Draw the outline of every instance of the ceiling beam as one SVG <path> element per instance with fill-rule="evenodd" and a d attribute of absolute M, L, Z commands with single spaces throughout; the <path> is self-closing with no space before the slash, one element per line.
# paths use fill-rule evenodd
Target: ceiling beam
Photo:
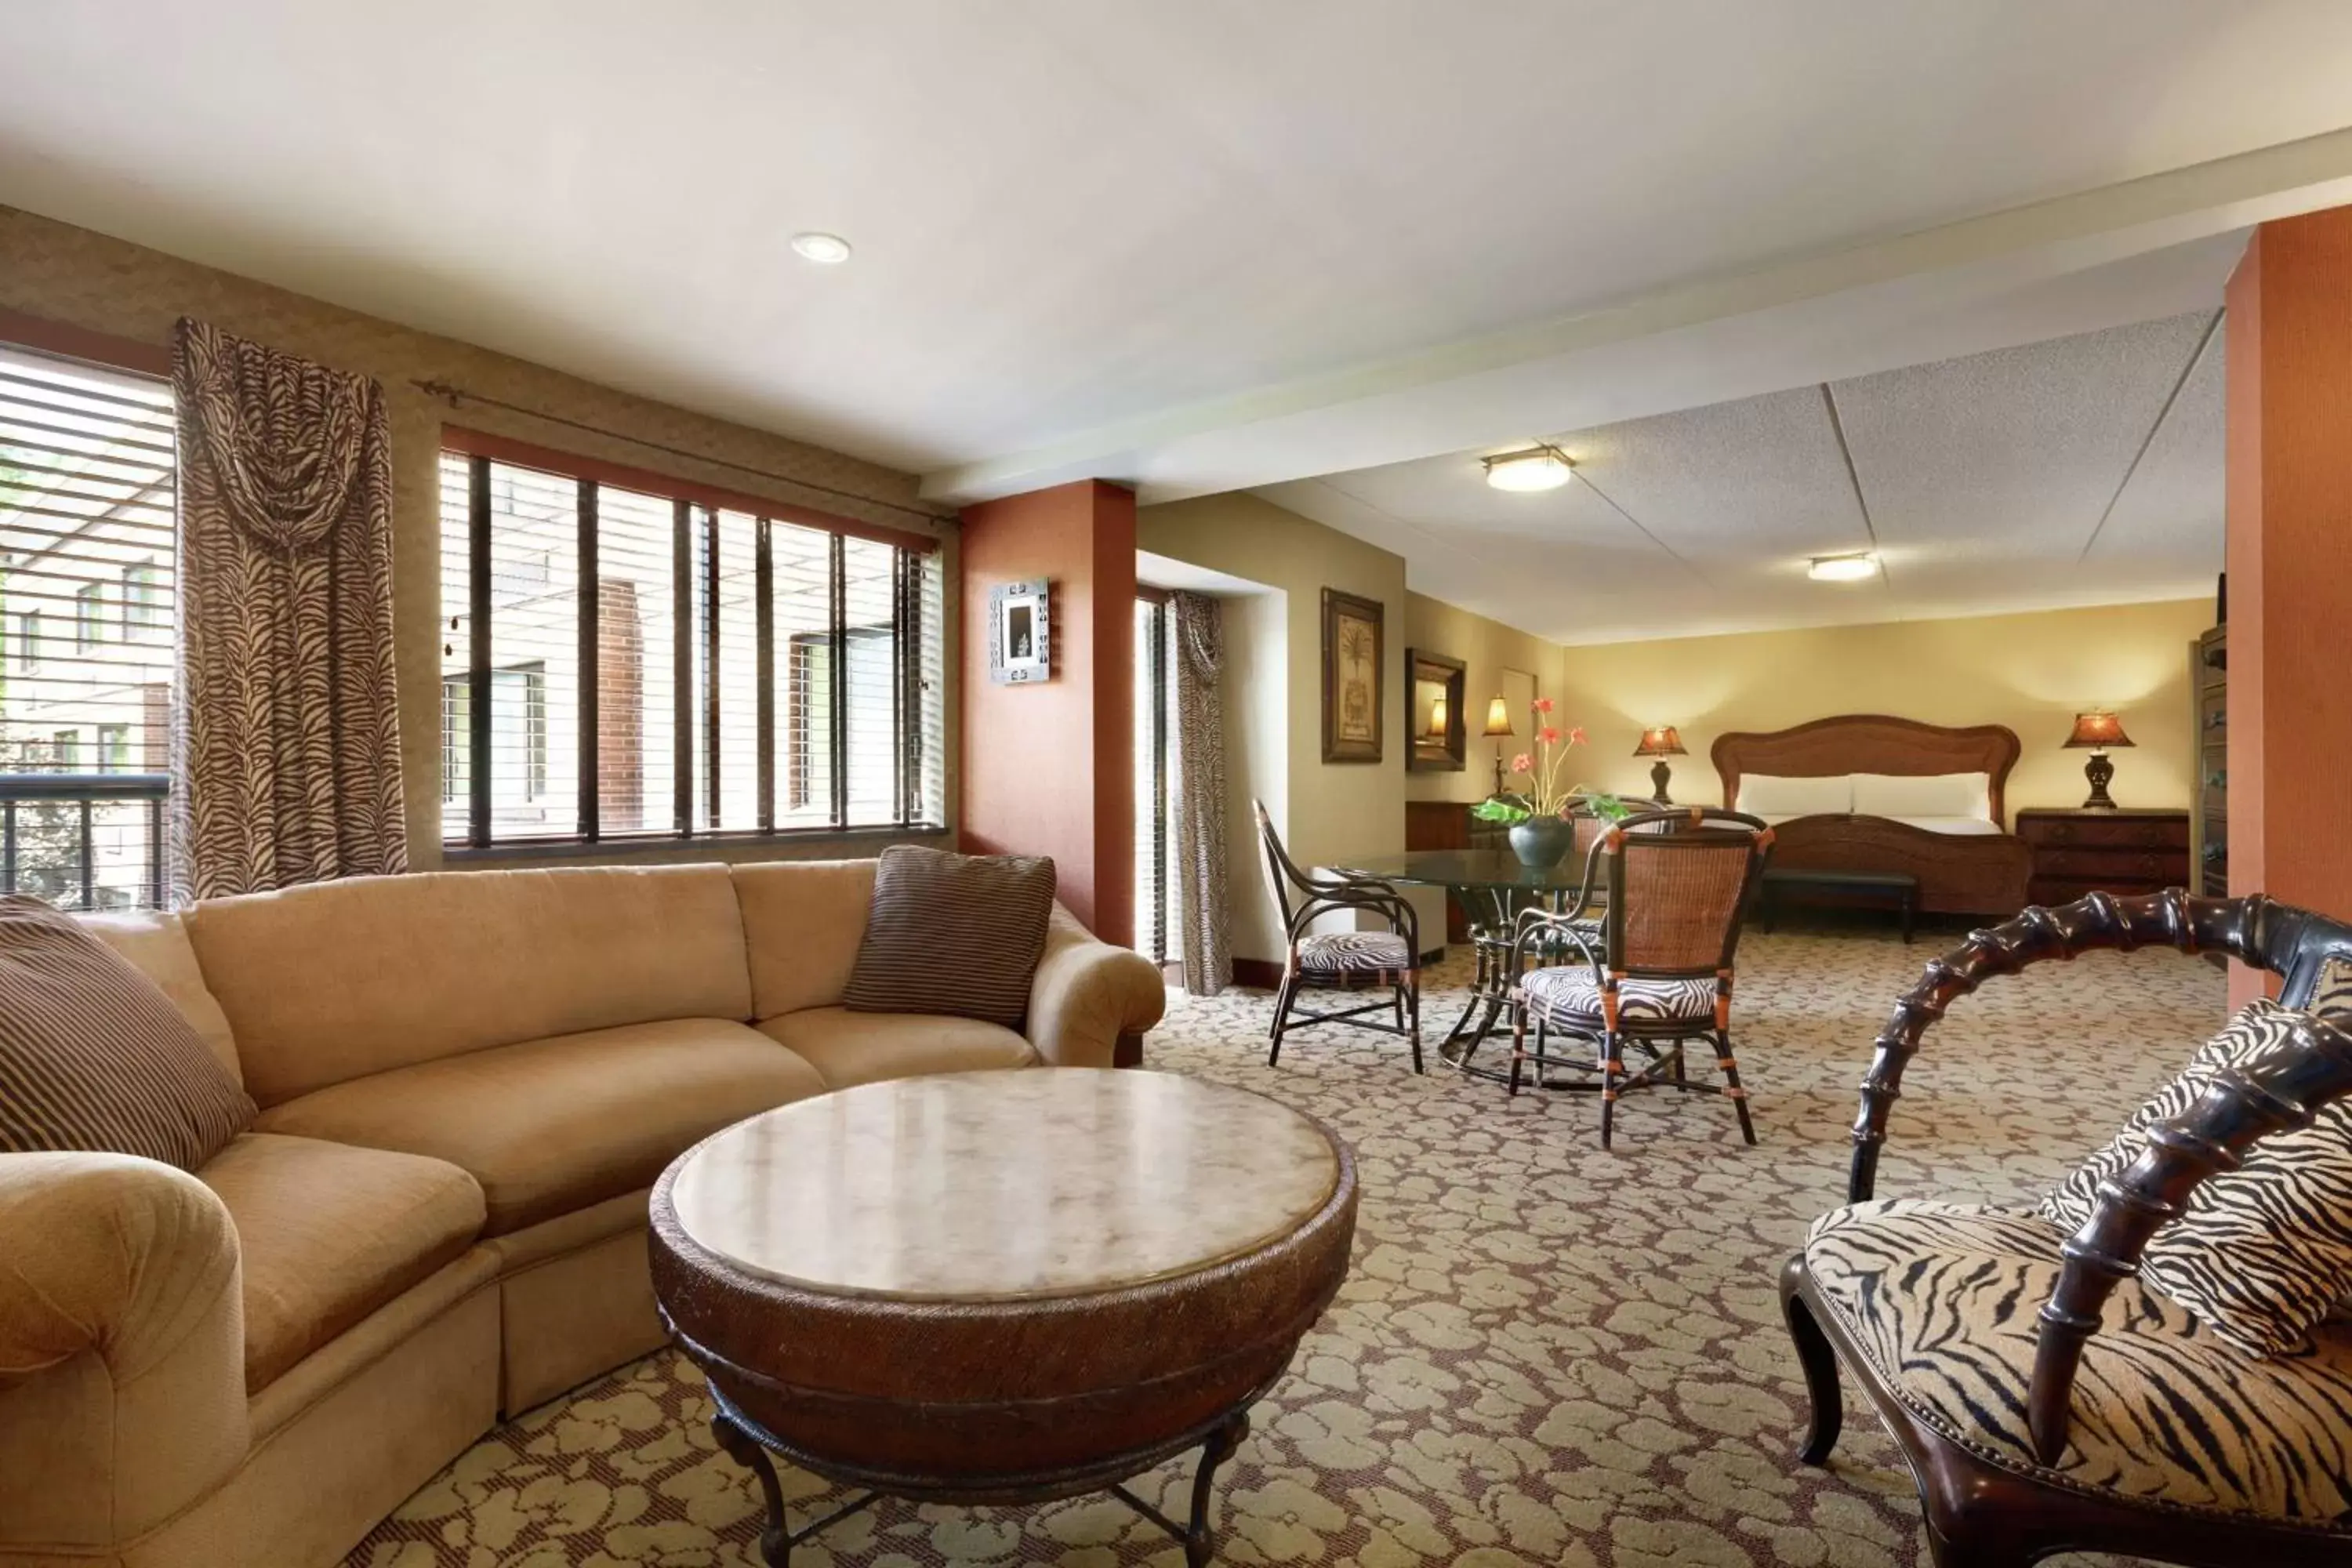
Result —
<path fill-rule="evenodd" d="M 1607 352 L 1612 364 L 1643 342 L 1896 286 L 1948 279 L 1964 294 L 1971 274 L 1997 273 L 2011 282 L 2081 270 L 2352 200 L 2352 126 L 2315 136 L 1902 235 L 1797 258 L 1763 268 L 1702 279 L 1584 312 L 1114 423 L 1034 448 L 940 469 L 924 477 L 921 498 L 955 504 L 1092 476 L 1142 485 L 1148 500 L 1261 484 L 1530 437 L 1553 425 L 1473 429 L 1467 405 L 1482 404 L 1474 423 L 1489 426 L 1501 412 L 1495 398 L 1465 397 L 1436 417 L 1448 394 L 1505 372 L 1550 369 L 1572 376 L 1578 358 Z M 1828 367 L 1798 375 L 1792 363 L 1790 386 L 1853 372 Z M 1926 310 L 1933 287 L 1906 290 Z M 1154 493 L 1157 469 L 1175 482 Z"/>

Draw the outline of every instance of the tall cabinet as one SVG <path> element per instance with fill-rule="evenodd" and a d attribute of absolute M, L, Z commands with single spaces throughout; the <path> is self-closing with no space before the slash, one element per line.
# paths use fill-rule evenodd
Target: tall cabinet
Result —
<path fill-rule="evenodd" d="M 2225 623 L 2203 633 L 2189 647 L 2195 779 L 2191 817 L 2192 889 L 2209 897 L 2228 896 L 2228 838 L 2226 659 L 2227 627 Z"/>

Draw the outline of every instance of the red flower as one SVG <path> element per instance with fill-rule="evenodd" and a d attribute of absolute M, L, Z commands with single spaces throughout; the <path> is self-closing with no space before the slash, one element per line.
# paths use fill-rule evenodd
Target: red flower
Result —
<path fill-rule="evenodd" d="M 1516 773 L 1531 772 L 1533 763 L 1531 756 L 1528 753 L 1519 753 L 1514 757 L 1510 764 L 1510 771 Z"/>
<path fill-rule="evenodd" d="M 1547 697 L 1539 697 L 1534 700 L 1531 706 L 1535 711 L 1540 714 L 1549 715 L 1554 710 L 1555 704 L 1553 700 Z"/>
<path fill-rule="evenodd" d="M 1567 732 L 1570 744 L 1574 745 L 1584 744 L 1587 741 L 1587 732 L 1581 726 L 1572 728 Z"/>
<path fill-rule="evenodd" d="M 1538 739 L 1546 745 L 1557 744 L 1562 738 L 1561 733 L 1556 727 L 1544 726 L 1539 732 Z"/>

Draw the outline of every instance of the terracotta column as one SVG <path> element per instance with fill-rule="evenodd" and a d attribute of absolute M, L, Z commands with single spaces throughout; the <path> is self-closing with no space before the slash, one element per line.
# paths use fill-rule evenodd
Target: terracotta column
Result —
<path fill-rule="evenodd" d="M 2352 913 L 2352 208 L 2337 208 L 2261 226 L 2231 280 L 2227 294 L 2228 826 L 2231 892 L 2260 892 L 2347 920 Z M 2260 977 L 2240 971 L 2232 980 L 2233 1003 L 2261 992 Z"/>
<path fill-rule="evenodd" d="M 976 505 L 961 514 L 962 697 L 961 837 L 967 852 L 1045 854 L 1055 858 L 1061 900 L 1100 938 L 1123 945 L 1132 942 L 1134 885 L 1134 632 L 1136 504 L 1132 491 L 1091 479 Z M 988 676 L 990 589 L 1001 584 L 1041 578 L 1051 580 L 1050 679 L 1043 684 L 997 685 Z"/>

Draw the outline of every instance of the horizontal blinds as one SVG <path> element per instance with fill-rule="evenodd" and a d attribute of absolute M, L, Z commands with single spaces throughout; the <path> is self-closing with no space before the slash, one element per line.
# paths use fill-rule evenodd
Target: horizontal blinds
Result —
<path fill-rule="evenodd" d="M 460 452 L 443 454 L 443 795 L 446 840 L 480 843 L 898 826 L 938 823 L 944 807 L 944 581 L 938 555 L 744 511 L 713 509 Z M 486 655 L 473 635 L 474 563 L 487 545 L 490 572 Z M 594 584 L 583 584 L 582 529 L 593 542 Z M 591 769 L 592 816 L 583 811 L 582 769 Z"/>
<path fill-rule="evenodd" d="M 24 891 L 70 906 L 130 907 L 159 898 L 161 798 L 167 787 L 174 652 L 174 448 L 171 390 L 163 381 L 0 348 L 0 891 Z"/>

